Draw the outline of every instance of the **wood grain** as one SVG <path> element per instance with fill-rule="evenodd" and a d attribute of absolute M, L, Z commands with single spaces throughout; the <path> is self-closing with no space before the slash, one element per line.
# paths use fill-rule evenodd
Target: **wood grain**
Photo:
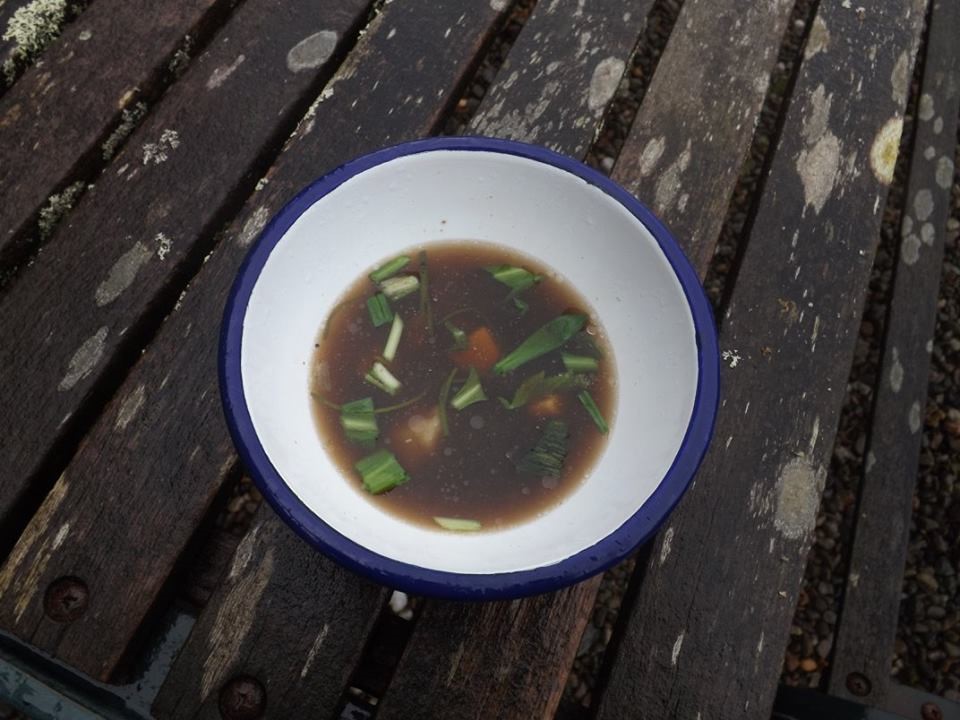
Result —
<path fill-rule="evenodd" d="M 885 707 L 891 680 L 890 672 L 902 590 L 902 579 L 910 531 L 914 482 L 919 461 L 938 294 L 946 222 L 950 212 L 950 192 L 960 99 L 960 58 L 955 40 L 960 33 L 960 5 L 944 0 L 935 0 L 931 9 L 919 113 L 914 139 L 897 264 L 893 276 L 880 373 L 867 443 L 865 473 L 861 481 L 849 567 L 828 682 L 830 693 L 875 707 Z M 860 672 L 871 690 L 865 695 L 854 695 L 847 689 L 847 676 Z"/>
<path fill-rule="evenodd" d="M 386 4 L 300 124 L 298 132 L 234 222 L 220 234 L 222 239 L 91 432 L 16 547 L 0 576 L 7 578 L 6 592 L 0 593 L 0 621 L 4 627 L 93 675 L 106 676 L 130 639 L 236 459 L 223 419 L 217 384 L 216 342 L 226 295 L 248 247 L 270 217 L 310 181 L 353 156 L 385 144 L 428 134 L 437 125 L 501 13 L 480 0 L 438 12 L 424 1 Z M 43 618 L 42 588 L 64 573 L 79 576 L 92 588 L 89 612 L 66 628 Z M 144 538 L 150 538 L 150 553 L 137 551 Z M 122 563 L 117 561 L 116 548 L 130 548 Z M 24 568 L 32 568 L 30 583 L 22 583 Z M 276 672 L 295 672 L 293 667 L 277 667 Z M 393 42 L 402 32 L 405 42 Z"/>
<path fill-rule="evenodd" d="M 43 62 L 32 66 L 0 101 L 0 198 L 0 269 L 16 259 L 34 228 L 35 219 L 49 198 L 79 177 L 85 180 L 91 175 L 83 170 L 102 161 L 101 143 L 139 101 L 156 96 L 171 59 L 187 37 L 205 37 L 229 9 L 229 0 L 105 0 L 93 4 L 77 21 L 67 25 L 60 39 L 44 53 Z"/>
<path fill-rule="evenodd" d="M 103 385 L 113 383 L 141 339 L 143 323 L 157 323 L 162 302 L 183 285 L 183 274 L 196 266 L 208 248 L 214 230 L 236 209 L 309 103 L 337 47 L 365 12 L 367 0 L 318 4 L 304 0 L 270 12 L 264 0 L 240 7 L 229 24 L 138 130 L 90 195 L 84 198 L 50 240 L 44 252 L 20 276 L 0 302 L 0 330 L 6 342 L 0 352 L 0 381 L 9 387 L 0 400 L 0 459 L 6 479 L 0 487 L 0 524 L 13 513 L 60 442 L 87 421 L 85 408 L 95 403 Z M 291 64 L 291 54 L 301 42 L 313 53 L 309 68 Z"/>
<path fill-rule="evenodd" d="M 686 247 L 710 247 L 715 242 L 765 94 L 767 83 L 756 81 L 764 66 L 769 75 L 790 10 L 789 3 L 756 6 L 745 12 L 741 2 L 688 2 L 673 33 L 613 175 L 635 191 L 649 181 L 637 171 L 649 142 L 659 143 L 662 135 L 651 136 L 649 128 L 670 128 L 669 147 L 685 148 L 698 161 L 689 172 L 675 173 L 676 193 L 689 196 L 686 202 L 664 205 L 661 218 L 688 233 L 679 236 Z M 599 586 L 598 577 L 556 593 L 508 604 L 461 606 L 429 603 L 381 705 L 381 717 L 409 717 L 420 706 L 428 717 L 553 717 Z M 508 117 L 544 92 L 526 83 L 518 95 L 512 73 L 505 73 L 491 92 L 491 98 L 503 106 L 498 112 Z M 717 80 L 708 79 L 701 92 L 676 98 L 674 78 L 706 55 Z M 578 137 L 565 123 L 539 133 L 537 139 L 565 152 L 574 152 L 594 130 L 583 121 Z M 520 52 L 517 66 L 529 66 L 526 56 L 537 52 L 538 38 L 533 24 L 545 6 L 539 5 L 512 52 Z M 750 48 L 730 47 L 719 28 L 733 28 L 737 22 L 752 39 Z M 696 213 L 689 220 L 686 205 L 718 208 L 715 215 Z M 698 270 L 704 274 L 709 253 L 697 254 Z M 565 86 L 563 97 L 579 98 L 576 86 Z M 568 52 L 575 57 L 579 42 L 567 40 Z M 497 668 L 497 672 L 471 672 L 462 668 Z M 491 620 L 492 616 L 511 618 L 508 626 Z M 539 75 L 539 84 L 549 83 L 551 75 Z M 664 168 L 677 163 L 663 157 Z M 427 692 L 439 684 L 443 691 Z M 599 9 L 587 4 L 585 12 Z M 482 106 L 479 123 L 486 117 Z M 509 106 L 503 97 L 513 98 Z"/>
<path fill-rule="evenodd" d="M 925 3 L 911 2 L 848 9 L 839 3 L 821 3 L 721 332 L 724 394 L 712 446 L 696 479 L 657 540 L 642 583 L 628 612 L 598 715 L 601 719 L 629 717 L 641 708 L 644 715 L 661 718 L 769 718 L 844 392 L 884 203 L 897 152 L 906 93 L 923 21 Z"/>
<path fill-rule="evenodd" d="M 387 599 L 388 591 L 364 580 L 324 558 L 294 535 L 268 506 L 262 506 L 252 526 L 235 553 L 226 580 L 215 593 L 208 611 L 202 614 L 159 693 L 153 711 L 157 719 L 221 719 L 218 703 L 222 686 L 233 678 L 244 675 L 259 679 L 266 691 L 266 718 L 332 717 L 345 685 L 370 632 L 373 623 Z"/>

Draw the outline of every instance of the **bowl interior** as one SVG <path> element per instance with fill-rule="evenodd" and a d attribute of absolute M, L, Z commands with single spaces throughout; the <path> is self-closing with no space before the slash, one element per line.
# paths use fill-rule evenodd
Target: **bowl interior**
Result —
<path fill-rule="evenodd" d="M 640 220 L 609 195 L 575 175 L 545 163 L 501 152 L 438 150 L 399 157 L 355 175 L 305 210 L 276 244 L 255 283 L 244 318 L 240 363 L 243 389 L 251 419 L 267 457 L 287 485 L 312 512 L 333 529 L 376 554 L 433 570 L 470 574 L 504 573 L 551 565 L 588 548 L 621 526 L 656 490 L 678 453 L 694 408 L 698 379 L 698 351 L 692 315 L 681 285 L 656 240 Z M 318 439 L 308 396 L 310 359 L 316 334 L 341 293 L 371 266 L 412 246 L 439 239 L 473 239 L 503 244 L 535 257 L 556 270 L 591 302 L 614 351 L 618 375 L 617 412 L 606 448 L 587 479 L 559 505 L 528 522 L 499 531 L 453 534 L 416 527 L 381 511 L 344 480 Z"/>

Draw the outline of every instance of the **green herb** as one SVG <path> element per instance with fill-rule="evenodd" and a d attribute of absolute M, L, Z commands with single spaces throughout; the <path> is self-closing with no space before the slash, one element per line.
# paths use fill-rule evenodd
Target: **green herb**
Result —
<path fill-rule="evenodd" d="M 444 325 L 450 332 L 453 337 L 454 345 L 449 349 L 456 351 L 466 350 L 468 346 L 468 341 L 466 333 L 448 320 L 445 320 Z"/>
<path fill-rule="evenodd" d="M 384 449 L 381 449 L 355 463 L 355 468 L 361 475 L 364 489 L 373 494 L 380 494 L 388 491 L 408 481 L 409 476 L 392 453 Z"/>
<path fill-rule="evenodd" d="M 311 396 L 316 400 L 320 402 L 326 406 L 335 410 L 340 411 L 342 406 L 331 401 L 326 398 L 321 394 L 316 392 L 311 392 Z"/>
<path fill-rule="evenodd" d="M 429 301 L 429 278 L 427 256 L 426 250 L 422 250 L 419 255 L 420 302 L 420 312 L 425 315 L 428 333 L 433 334 L 433 322 L 432 307 Z"/>
<path fill-rule="evenodd" d="M 487 271 L 498 281 L 515 291 L 520 291 L 528 288 L 539 282 L 543 276 L 536 275 L 521 267 L 506 265 L 501 265 L 497 266 L 490 266 L 483 268 Z"/>
<path fill-rule="evenodd" d="M 417 291 L 420 281 L 416 275 L 404 275 L 404 276 L 388 278 L 379 284 L 379 287 L 389 300 L 394 301 L 401 299 Z"/>
<path fill-rule="evenodd" d="M 398 379 L 380 362 L 374 362 L 372 369 L 364 376 L 365 380 L 376 387 L 391 395 L 395 395 L 402 385 Z"/>
<path fill-rule="evenodd" d="M 407 256 L 400 256 L 386 263 L 369 274 L 370 281 L 378 284 L 394 275 L 406 266 L 411 259 Z"/>
<path fill-rule="evenodd" d="M 376 408 L 373 412 L 376 414 L 383 414 L 406 408 L 407 407 L 414 404 L 420 400 L 426 395 L 426 391 L 423 391 L 414 397 L 400 403 L 382 408 Z"/>
<path fill-rule="evenodd" d="M 590 394 L 586 389 L 578 393 L 578 398 L 589 414 L 595 425 L 602 434 L 607 434 L 609 428 L 598 407 Z"/>
<path fill-rule="evenodd" d="M 587 319 L 585 315 L 573 314 L 563 314 L 547 323 L 525 340 L 514 350 L 494 365 L 494 373 L 502 375 L 561 346 L 585 325 Z"/>
<path fill-rule="evenodd" d="M 463 386 L 456 394 L 453 398 L 450 403 L 453 408 L 459 411 L 475 403 L 487 400 L 477 372 L 475 368 L 471 366 L 467 379 Z"/>
<path fill-rule="evenodd" d="M 571 372 L 580 373 L 587 373 L 596 372 L 599 368 L 599 364 L 598 360 L 592 357 L 565 353 L 561 353 L 561 358 L 566 369 Z"/>
<path fill-rule="evenodd" d="M 441 387 L 440 391 L 438 407 L 438 416 L 440 421 L 443 434 L 445 436 L 449 435 L 449 429 L 446 409 L 446 405 L 449 395 L 457 370 L 455 367 L 445 380 Z"/>
<path fill-rule="evenodd" d="M 519 317 L 523 317 L 529 309 L 529 304 L 520 298 L 518 297 L 513 297 L 513 302 L 515 306 L 519 312 Z"/>
<path fill-rule="evenodd" d="M 371 445 L 379 436 L 379 431 L 374 411 L 374 404 L 372 398 L 368 397 L 362 399 L 343 404 L 340 409 L 340 422 L 348 439 L 354 442 L 364 445 Z"/>
<path fill-rule="evenodd" d="M 558 420 L 549 420 L 535 446 L 521 458 L 517 465 L 518 471 L 544 477 L 559 477 L 567 454 L 567 424 Z"/>
<path fill-rule="evenodd" d="M 589 383 L 589 379 L 568 372 L 549 377 L 545 376 L 545 372 L 542 371 L 527 378 L 516 390 L 512 400 L 508 401 L 502 397 L 498 398 L 504 407 L 511 410 L 521 407 L 534 400 L 561 390 L 577 387 L 582 387 Z"/>
<path fill-rule="evenodd" d="M 399 343 L 404 327 L 404 323 L 399 314 L 394 314 L 393 320 L 383 353 L 383 357 L 390 363 L 394 360 Z"/>
<path fill-rule="evenodd" d="M 393 314 L 388 301 L 384 294 L 379 293 L 367 299 L 367 307 L 374 327 L 379 327 L 392 320 Z"/>
<path fill-rule="evenodd" d="M 482 527 L 480 522 L 474 520 L 457 518 L 434 516 L 433 520 L 442 528 L 453 531 L 479 531 Z"/>

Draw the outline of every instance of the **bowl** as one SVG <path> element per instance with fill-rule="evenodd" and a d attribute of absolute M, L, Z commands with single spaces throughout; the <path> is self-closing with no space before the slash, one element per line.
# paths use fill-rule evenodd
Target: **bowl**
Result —
<path fill-rule="evenodd" d="M 338 562 L 388 587 L 418 594 L 473 599 L 511 598 L 555 590 L 600 572 L 626 556 L 655 532 L 686 489 L 708 446 L 717 409 L 719 364 L 715 324 L 697 276 L 663 223 L 619 185 L 581 163 L 540 147 L 497 139 L 464 137 L 413 141 L 356 158 L 309 185 L 273 218 L 253 245 L 238 274 L 226 307 L 220 350 L 221 392 L 229 429 L 244 464 L 275 511 L 310 544 Z M 587 478 L 561 502 L 536 518 L 504 529 L 472 533 L 450 533 L 413 525 L 382 511 L 346 482 L 318 439 L 309 396 L 309 367 L 316 334 L 341 294 L 366 270 L 407 248 L 438 239 L 475 239 L 508 245 L 551 266 L 591 302 L 606 331 L 618 367 L 617 411 L 606 447 Z"/>

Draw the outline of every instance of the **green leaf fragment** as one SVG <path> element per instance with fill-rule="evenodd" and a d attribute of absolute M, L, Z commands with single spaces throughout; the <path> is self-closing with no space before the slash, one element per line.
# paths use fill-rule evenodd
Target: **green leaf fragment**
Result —
<path fill-rule="evenodd" d="M 603 417 L 601 412 L 591 395 L 586 389 L 578 393 L 578 398 L 587 411 L 599 431 L 603 434 L 607 434 L 609 429 L 608 425 Z"/>
<path fill-rule="evenodd" d="M 420 285 L 419 277 L 415 275 L 405 275 L 398 277 L 391 277 L 379 283 L 379 286 L 385 296 L 392 301 L 396 301 L 417 291 Z"/>
<path fill-rule="evenodd" d="M 373 364 L 372 369 L 363 377 L 367 382 L 382 390 L 392 396 L 402 387 L 402 383 L 379 361 Z"/>
<path fill-rule="evenodd" d="M 450 349 L 456 351 L 466 350 L 468 346 L 468 339 L 466 333 L 461 329 L 456 326 L 450 321 L 446 320 L 443 325 L 450 331 L 453 338 L 454 344 Z"/>
<path fill-rule="evenodd" d="M 590 382 L 589 378 L 582 377 L 569 372 L 547 377 L 543 370 L 523 381 L 515 392 L 512 400 L 508 401 L 504 398 L 498 398 L 504 407 L 511 410 L 521 407 L 532 401 L 562 390 L 584 387 Z"/>
<path fill-rule="evenodd" d="M 384 349 L 383 356 L 389 363 L 394 360 L 399 343 L 404 327 L 404 323 L 399 314 L 394 314 L 393 320 L 386 344 Z"/>
<path fill-rule="evenodd" d="M 450 403 L 453 408 L 459 411 L 464 409 L 475 403 L 487 400 L 477 372 L 475 368 L 471 367 L 467 378 L 463 386 L 456 394 L 453 398 Z"/>
<path fill-rule="evenodd" d="M 475 520 L 448 517 L 434 516 L 433 520 L 442 528 L 453 531 L 477 531 L 483 528 L 481 523 Z"/>
<path fill-rule="evenodd" d="M 388 301 L 385 295 L 381 293 L 377 294 L 367 299 L 367 306 L 372 323 L 375 327 L 379 327 L 392 320 L 393 314 Z"/>
<path fill-rule="evenodd" d="M 571 372 L 578 373 L 588 373 L 597 372 L 599 368 L 599 361 L 592 357 L 567 353 L 561 353 L 561 358 L 566 369 Z"/>
<path fill-rule="evenodd" d="M 549 420 L 546 425 L 534 448 L 527 452 L 516 465 L 519 472 L 531 474 L 541 477 L 559 477 L 567 454 L 567 445 L 568 431 L 566 423 L 558 420 Z"/>
<path fill-rule="evenodd" d="M 380 494 L 388 491 L 408 481 L 409 476 L 392 453 L 384 449 L 380 449 L 355 463 L 355 467 L 361 476 L 364 489 L 372 494 Z"/>
<path fill-rule="evenodd" d="M 409 256 L 399 256 L 376 269 L 368 275 L 373 283 L 380 283 L 394 275 L 406 266 L 410 261 Z"/>
<path fill-rule="evenodd" d="M 526 289 L 537 283 L 542 279 L 542 275 L 537 275 L 521 267 L 506 265 L 501 265 L 497 266 L 488 266 L 484 268 L 487 271 L 497 280 L 513 290 L 518 291 Z"/>
<path fill-rule="evenodd" d="M 584 326 L 587 320 L 586 315 L 572 314 L 564 314 L 552 320 L 535 332 L 510 353 L 495 364 L 493 369 L 496 374 L 501 375 L 560 347 Z"/>
<path fill-rule="evenodd" d="M 343 404 L 340 408 L 340 423 L 347 437 L 350 441 L 364 445 L 372 444 L 379 436 L 379 431 L 374 410 L 374 404 L 372 398 L 367 397 L 362 399 Z"/>

